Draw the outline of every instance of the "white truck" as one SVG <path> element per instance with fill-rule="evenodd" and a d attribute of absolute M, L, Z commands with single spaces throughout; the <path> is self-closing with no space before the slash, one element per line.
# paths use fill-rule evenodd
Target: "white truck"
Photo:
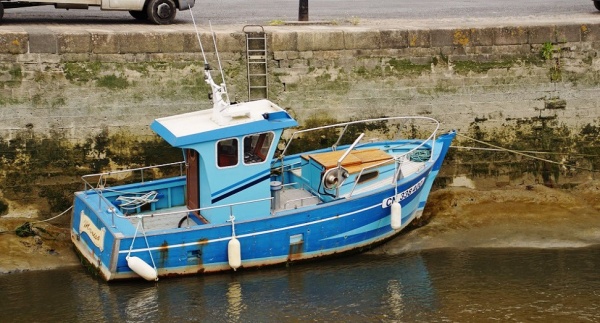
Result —
<path fill-rule="evenodd" d="M 102 10 L 125 11 L 129 11 L 132 17 L 139 20 L 147 20 L 153 23 L 162 25 L 172 23 L 176 15 L 176 10 L 190 10 L 195 4 L 195 0 L 0 0 L 0 20 L 2 19 L 5 9 L 36 6 L 47 5 L 53 5 L 59 9 L 87 9 L 91 6 L 98 6 Z"/>

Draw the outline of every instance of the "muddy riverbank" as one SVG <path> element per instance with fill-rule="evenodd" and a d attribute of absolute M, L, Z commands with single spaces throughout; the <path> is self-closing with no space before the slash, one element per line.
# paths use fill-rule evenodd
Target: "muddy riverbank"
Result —
<path fill-rule="evenodd" d="M 422 221 L 424 225 L 401 236 L 373 251 L 375 253 L 394 254 L 428 249 L 447 248 L 575 248 L 600 244 L 600 182 L 590 182 L 569 190 L 554 189 L 539 185 L 520 185 L 491 190 L 481 190 L 462 188 L 452 188 L 435 191 L 430 196 Z"/>
<path fill-rule="evenodd" d="M 600 244 L 600 182 L 592 181 L 569 190 L 549 188 L 542 185 L 518 185 L 489 190 L 481 190 L 458 187 L 440 189 L 431 193 L 425 213 L 419 221 L 421 226 L 409 231 L 390 242 L 369 252 L 376 254 L 395 254 L 441 248 L 574 248 Z M 11 216 L 0 217 L 0 274 L 34 270 L 44 270 L 80 264 L 69 241 L 69 230 L 65 224 L 34 223 L 36 235 L 22 238 L 15 234 L 15 229 L 31 219 Z"/>

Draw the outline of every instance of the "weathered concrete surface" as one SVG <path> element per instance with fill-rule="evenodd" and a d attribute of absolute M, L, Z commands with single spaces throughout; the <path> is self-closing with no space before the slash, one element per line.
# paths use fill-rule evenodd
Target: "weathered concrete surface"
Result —
<path fill-rule="evenodd" d="M 472 26 L 423 28 L 416 28 L 378 22 L 363 26 L 266 26 L 269 42 L 270 98 L 293 111 L 301 121 L 314 114 L 326 113 L 351 117 L 368 114 L 428 114 L 440 119 L 447 127 L 465 131 L 474 120 L 485 120 L 485 127 L 498 128 L 509 120 L 537 117 L 556 117 L 570 127 L 581 127 L 600 115 L 595 91 L 598 83 L 600 21 L 588 18 L 586 22 L 544 21 L 540 25 L 486 26 L 476 23 Z M 154 28 L 138 25 L 120 29 L 107 26 L 86 27 L 50 26 L 4 27 L 0 34 L 0 68 L 5 71 L 2 77 L 0 135 L 6 140 L 28 127 L 45 134 L 51 129 L 61 129 L 69 140 L 77 140 L 104 127 L 111 129 L 135 129 L 135 133 L 148 134 L 147 125 L 154 117 L 211 106 L 205 98 L 206 88 L 202 82 L 202 56 L 191 25 L 183 25 Z M 217 26 L 217 40 L 232 96 L 241 100 L 246 99 L 245 39 L 240 26 Z M 201 29 L 204 48 L 212 65 L 217 67 L 210 33 Z M 546 101 L 556 99 L 565 100 L 564 107 L 549 109 Z M 540 59 L 544 44 L 550 44 L 551 57 Z"/>

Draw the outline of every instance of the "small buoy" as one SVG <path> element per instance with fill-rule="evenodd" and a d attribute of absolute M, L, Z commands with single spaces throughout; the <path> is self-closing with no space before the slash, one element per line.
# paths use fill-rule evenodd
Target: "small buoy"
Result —
<path fill-rule="evenodd" d="M 401 228 L 402 227 L 401 218 L 402 217 L 401 206 L 399 202 L 393 202 L 391 206 L 391 225 L 392 229 L 396 230 Z"/>
<path fill-rule="evenodd" d="M 149 281 L 153 281 L 157 280 L 157 274 L 156 270 L 147 263 L 138 257 L 129 257 L 129 255 L 126 259 L 128 265 L 130 269 L 140 276 Z"/>
<path fill-rule="evenodd" d="M 235 270 L 241 266 L 241 248 L 239 240 L 234 237 L 229 241 L 228 246 L 228 261 L 231 268 Z"/>

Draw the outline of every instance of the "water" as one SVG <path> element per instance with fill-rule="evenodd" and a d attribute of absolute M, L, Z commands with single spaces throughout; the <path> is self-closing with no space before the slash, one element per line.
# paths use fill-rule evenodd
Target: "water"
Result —
<path fill-rule="evenodd" d="M 523 322 L 600 322 L 600 247 L 571 249 L 457 249 L 435 250 L 389 256 L 366 254 L 317 263 L 223 274 L 166 279 L 156 282 L 134 281 L 107 283 L 93 277 L 80 267 L 59 270 L 0 275 L 0 322 L 114 322 L 299 322 L 308 321 L 331 322 L 345 321 L 362 322 L 478 322 L 482 321 Z"/>

